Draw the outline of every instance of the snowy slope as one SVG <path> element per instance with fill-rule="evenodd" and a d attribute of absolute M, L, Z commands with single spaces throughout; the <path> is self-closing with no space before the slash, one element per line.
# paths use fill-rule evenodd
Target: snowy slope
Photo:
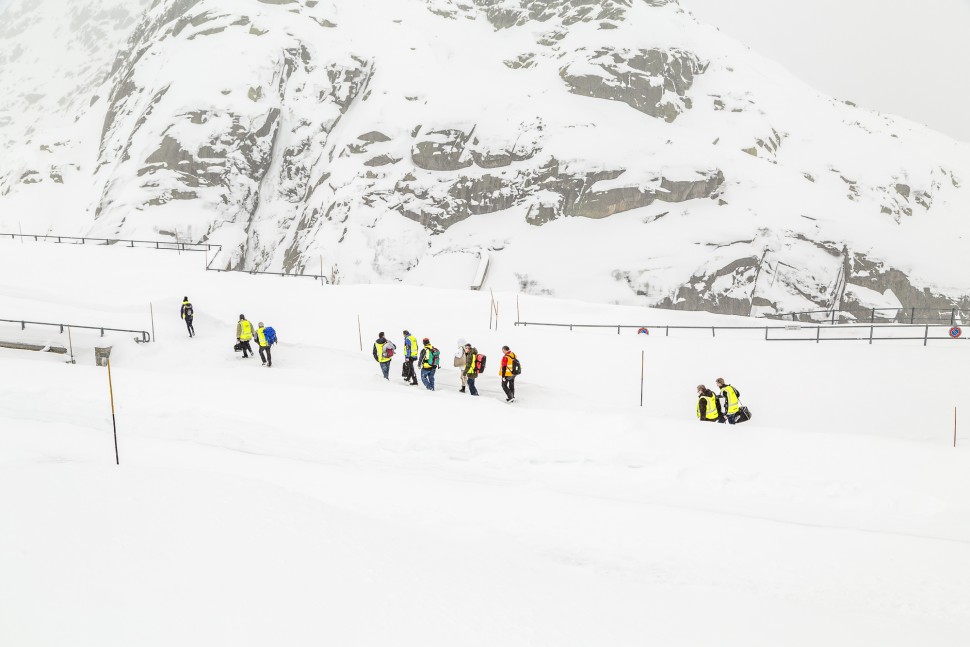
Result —
<path fill-rule="evenodd" d="M 57 356 L 0 350 L 0 571 L 0 638 L 15 645 L 408 644 L 445 645 L 794 645 L 962 645 L 970 628 L 969 453 L 949 446 L 952 405 L 968 406 L 955 385 L 966 349 L 962 342 L 806 345 L 769 344 L 757 337 L 635 336 L 486 326 L 486 294 L 379 285 L 322 287 L 311 281 L 204 272 L 201 255 L 87 246 L 0 244 L 0 316 L 138 328 L 150 326 L 148 304 L 153 302 L 158 342 L 144 346 L 118 336 L 111 356 L 122 466 L 115 465 L 105 370 L 92 365 L 95 336 L 74 331 L 75 367 Z M 388 384 L 369 355 L 369 340 L 382 328 L 394 337 L 405 326 L 448 351 L 459 336 L 474 342 L 492 361 L 478 400 L 459 394 L 454 369 L 443 368 L 436 393 L 400 384 L 396 361 Z M 732 318 L 584 304 L 527 296 L 519 304 L 531 319 L 716 324 Z M 742 427 L 704 426 L 693 421 L 693 386 L 721 374 L 737 385 L 757 417 Z M 270 370 L 231 353 L 238 312 L 275 326 L 281 338 Z M 494 361 L 505 342 L 524 360 L 517 405 L 502 404 Z M 175 312 L 186 292 L 196 305 L 198 337 L 189 340 Z M 646 408 L 639 408 L 640 350 L 647 351 Z M 0 324 L 0 340 L 45 334 Z M 359 314 L 365 333 L 363 353 L 356 334 Z M 498 294 L 504 312 L 514 295 Z"/>
<path fill-rule="evenodd" d="M 327 264 L 344 283 L 399 282 L 440 287 L 468 286 L 482 246 L 493 252 L 487 287 L 610 302 L 747 314 L 855 305 L 853 295 L 868 289 L 908 307 L 951 307 L 970 287 L 951 267 L 968 252 L 961 231 L 969 204 L 970 148 L 910 123 L 826 98 L 667 0 L 501 0 L 363 0 L 354 3 L 248 0 L 156 0 L 132 28 L 102 87 L 70 91 L 91 98 L 83 108 L 45 109 L 46 134 L 59 119 L 72 135 L 50 156 L 33 140 L 16 141 L 0 165 L 0 229 L 213 241 L 225 245 L 225 267 L 299 272 Z M 32 23 L 17 40 L 0 37 L 2 51 L 31 46 L 63 21 L 55 0 L 13 5 L 5 14 Z M 28 59 L 2 69 L 16 88 L 37 74 L 37 66 Z M 105 38 L 96 60 L 107 61 L 119 46 L 116 38 Z M 52 168 L 51 160 L 71 160 L 70 178 Z M 23 120 L 13 105 L 7 112 L 12 128 Z"/>

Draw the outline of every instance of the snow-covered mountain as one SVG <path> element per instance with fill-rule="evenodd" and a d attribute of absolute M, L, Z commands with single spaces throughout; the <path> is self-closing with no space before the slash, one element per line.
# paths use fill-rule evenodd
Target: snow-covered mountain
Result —
<path fill-rule="evenodd" d="M 209 241 L 223 244 L 225 267 L 295 272 L 333 266 L 343 282 L 401 282 L 452 287 L 470 284 L 482 249 L 491 250 L 487 286 L 603 301 L 748 314 L 862 304 L 949 307 L 970 291 L 970 278 L 952 273 L 970 249 L 961 231 L 970 203 L 970 148 L 922 127 L 821 96 L 782 69 L 696 20 L 673 0 L 158 0 L 72 0 L 14 0 L 0 19 L 0 139 L 0 230 Z M 901 80 L 901 88 L 919 92 L 918 79 Z"/>

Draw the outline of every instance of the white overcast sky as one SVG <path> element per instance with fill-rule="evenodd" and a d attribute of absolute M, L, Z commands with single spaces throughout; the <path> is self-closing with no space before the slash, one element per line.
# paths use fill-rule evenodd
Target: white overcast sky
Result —
<path fill-rule="evenodd" d="M 970 0 L 739 0 L 680 0 L 680 4 L 702 21 L 713 25 L 760 53 L 779 62 L 804 81 L 826 94 L 883 112 L 901 115 L 970 143 L 970 4 Z"/>

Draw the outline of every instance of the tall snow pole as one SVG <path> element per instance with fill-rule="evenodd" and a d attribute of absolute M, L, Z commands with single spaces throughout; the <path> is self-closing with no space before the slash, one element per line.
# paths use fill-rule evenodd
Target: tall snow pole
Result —
<path fill-rule="evenodd" d="M 363 351 L 362 338 L 362 334 L 360 318 L 359 314 L 357 318 L 358 322 L 358 327 L 359 339 L 360 349 L 361 353 Z"/>
<path fill-rule="evenodd" d="M 521 321 L 520 306 L 519 298 L 519 294 L 517 294 L 516 297 L 516 307 L 517 321 Z"/>
<path fill-rule="evenodd" d="M 644 382 L 645 356 L 645 352 L 643 349 L 641 352 L 641 369 L 640 402 L 640 406 L 643 407 Z"/>
<path fill-rule="evenodd" d="M 110 401 L 111 405 L 113 430 L 114 436 L 114 443 L 116 458 L 116 465 L 120 465 L 120 462 L 118 448 L 117 433 L 115 409 L 113 398 L 113 386 L 110 365 L 110 358 L 108 358 L 107 363 L 109 386 Z"/>
<path fill-rule="evenodd" d="M 70 361 L 71 365 L 76 363 L 73 353 L 73 348 L 71 330 L 70 326 L 68 326 L 69 347 L 71 360 Z"/>
<path fill-rule="evenodd" d="M 954 410 L 954 432 L 953 447 L 956 448 L 957 444 L 957 408 L 955 405 Z"/>
<path fill-rule="evenodd" d="M 153 344 L 156 340 L 155 339 L 155 332 L 153 312 L 153 305 L 150 301 L 150 313 L 152 332 L 152 340 Z"/>
<path fill-rule="evenodd" d="M 321 286 L 325 285 L 324 284 L 323 263 L 323 259 L 321 254 L 320 256 L 320 270 Z"/>

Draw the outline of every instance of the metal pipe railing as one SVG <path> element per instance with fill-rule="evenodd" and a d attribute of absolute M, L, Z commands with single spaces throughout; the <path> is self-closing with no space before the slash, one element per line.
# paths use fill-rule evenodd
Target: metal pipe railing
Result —
<path fill-rule="evenodd" d="M 100 337 L 104 337 L 106 331 L 111 332 L 134 333 L 140 335 L 140 339 L 136 338 L 137 343 L 147 343 L 151 341 L 151 335 L 146 331 L 114 328 L 102 326 L 90 326 L 70 324 L 45 322 L 40 322 L 24 320 L 19 320 L 0 319 L 0 323 L 12 323 L 21 325 L 21 330 L 25 330 L 27 325 L 55 327 L 59 327 L 59 332 L 63 335 L 65 328 L 100 331 Z"/>
<path fill-rule="evenodd" d="M 765 331 L 764 341 L 812 341 L 819 343 L 826 341 L 868 341 L 869 345 L 876 341 L 904 340 L 915 341 L 923 341 L 925 347 L 929 340 L 955 339 L 949 334 L 934 336 L 929 334 L 931 328 L 950 328 L 944 324 L 882 324 L 876 323 L 849 325 L 842 325 L 834 328 L 829 326 L 815 325 L 790 324 L 781 326 L 697 326 L 660 324 L 656 325 L 634 324 L 629 325 L 601 324 L 585 324 L 517 321 L 514 325 L 523 327 L 534 326 L 567 328 L 571 331 L 577 328 L 598 329 L 616 329 L 618 334 L 624 329 L 657 329 L 664 329 L 666 338 L 670 336 L 670 330 L 711 331 L 714 338 L 719 331 Z M 923 334 L 916 336 L 877 336 L 876 330 L 896 331 L 911 329 L 922 329 Z M 822 335 L 822 331 L 837 331 L 854 330 L 867 331 L 869 335 L 832 337 Z M 813 335 L 805 337 L 772 337 L 772 331 L 798 332 L 802 330 L 814 331 Z"/>

